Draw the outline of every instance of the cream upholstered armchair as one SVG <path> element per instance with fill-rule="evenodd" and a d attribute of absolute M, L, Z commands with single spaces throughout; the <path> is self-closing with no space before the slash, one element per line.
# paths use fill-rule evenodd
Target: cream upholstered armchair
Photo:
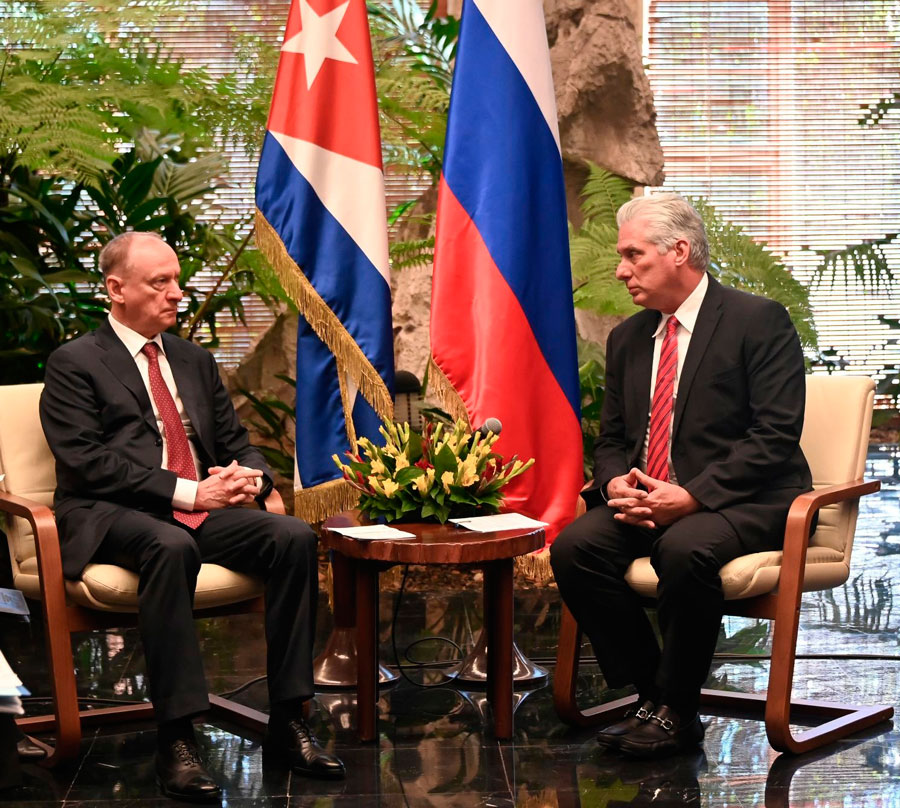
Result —
<path fill-rule="evenodd" d="M 97 723 L 132 720 L 153 715 L 150 703 L 81 710 L 78 701 L 70 635 L 76 631 L 136 625 L 138 575 L 123 568 L 105 564 L 88 564 L 80 580 L 64 580 L 57 531 L 52 511 L 55 476 L 54 459 L 43 435 L 38 410 L 42 384 L 0 386 L 0 473 L 6 476 L 0 483 L 0 514 L 5 515 L 14 586 L 29 599 L 41 602 L 54 708 L 54 715 L 26 717 L 18 722 L 25 732 L 54 731 L 55 747 L 49 750 L 48 766 L 78 755 L 82 722 Z M 212 564 L 202 564 L 195 593 L 195 612 L 198 617 L 263 610 L 263 585 L 259 579 Z M 255 730 L 264 729 L 268 716 L 210 694 L 211 709 Z M 282 513 L 285 507 L 275 490 L 266 501 L 266 509 Z"/>
<path fill-rule="evenodd" d="M 860 377 L 808 376 L 804 430 L 800 441 L 812 472 L 815 490 L 794 500 L 787 519 L 783 550 L 751 554 L 734 559 L 720 570 L 726 601 L 726 614 L 774 619 L 772 653 L 767 695 L 708 690 L 701 691 L 703 703 L 720 708 L 764 713 L 767 734 L 772 747 L 781 752 L 801 753 L 813 749 L 893 716 L 892 706 L 866 706 L 791 699 L 801 597 L 803 592 L 842 586 L 849 576 L 859 497 L 880 489 L 880 482 L 862 480 L 874 399 L 874 382 Z M 576 703 L 575 692 L 579 662 L 581 632 L 570 612 L 563 607 L 554 689 L 554 704 L 563 721 L 584 727 L 617 718 L 634 702 L 634 696 L 583 710 Z M 658 580 L 648 557 L 635 560 L 626 573 L 628 584 L 652 606 Z M 824 722 L 795 734 L 789 725 L 792 717 L 825 718 Z M 807 539 L 815 512 L 820 516 L 815 534 Z"/>

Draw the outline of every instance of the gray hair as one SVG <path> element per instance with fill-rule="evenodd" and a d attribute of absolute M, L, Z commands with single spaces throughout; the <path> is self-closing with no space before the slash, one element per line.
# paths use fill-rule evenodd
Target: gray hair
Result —
<path fill-rule="evenodd" d="M 149 231 L 127 231 L 116 236 L 103 247 L 99 256 L 99 267 L 105 280 L 111 274 L 115 272 L 121 272 L 126 270 L 131 243 L 135 238 L 144 237 L 165 241 L 159 234 Z"/>
<path fill-rule="evenodd" d="M 660 254 L 668 253 L 678 239 L 686 239 L 690 244 L 688 264 L 694 269 L 704 271 L 709 267 L 709 246 L 703 222 L 696 210 L 682 197 L 673 193 L 661 193 L 632 199 L 620 207 L 617 213 L 617 223 L 620 227 L 626 222 L 639 218 L 646 219 L 648 226 L 647 240 L 656 246 Z"/>

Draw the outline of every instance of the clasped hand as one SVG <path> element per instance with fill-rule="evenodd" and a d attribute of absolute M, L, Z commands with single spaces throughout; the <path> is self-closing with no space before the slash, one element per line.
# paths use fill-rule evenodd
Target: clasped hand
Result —
<path fill-rule="evenodd" d="M 214 466 L 208 469 L 209 476 L 199 483 L 194 506 L 195 510 L 206 511 L 241 505 L 251 502 L 259 494 L 262 471 L 238 465 L 234 459 L 227 467 Z"/>
<path fill-rule="evenodd" d="M 654 528 L 670 525 L 682 517 L 700 510 L 700 503 L 683 487 L 651 478 L 636 468 L 632 468 L 627 474 L 611 479 L 607 485 L 608 506 L 618 510 L 614 518 L 627 524 L 648 528 Z M 639 484 L 645 488 L 638 488 Z"/>

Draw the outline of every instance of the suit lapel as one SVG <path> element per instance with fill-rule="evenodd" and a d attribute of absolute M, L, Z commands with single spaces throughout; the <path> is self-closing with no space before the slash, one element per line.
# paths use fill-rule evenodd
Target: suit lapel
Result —
<path fill-rule="evenodd" d="M 180 338 L 164 333 L 162 336 L 166 354 L 182 403 L 200 442 L 210 457 L 215 456 L 212 451 L 211 436 L 205 434 L 205 420 L 200 417 L 205 408 L 204 403 L 208 397 L 204 396 L 196 366 L 191 363 Z"/>
<path fill-rule="evenodd" d="M 642 447 L 649 417 L 650 399 L 650 385 L 652 373 L 652 361 L 654 345 L 653 333 L 658 323 L 658 312 L 648 311 L 645 320 L 641 325 L 638 340 L 627 348 L 629 352 L 628 362 L 631 373 L 628 391 L 627 411 L 639 414 L 634 435 L 638 440 L 638 450 Z"/>
<path fill-rule="evenodd" d="M 101 350 L 101 360 L 118 380 L 133 394 L 137 401 L 143 418 L 154 433 L 159 434 L 157 425 L 147 390 L 133 357 L 129 353 L 125 346 L 115 333 L 109 323 L 105 320 L 94 333 L 96 343 Z"/>
<path fill-rule="evenodd" d="M 700 308 L 678 383 L 678 388 L 673 425 L 673 443 L 683 416 L 690 389 L 722 314 L 721 305 L 721 285 L 709 275 L 709 287 Z"/>

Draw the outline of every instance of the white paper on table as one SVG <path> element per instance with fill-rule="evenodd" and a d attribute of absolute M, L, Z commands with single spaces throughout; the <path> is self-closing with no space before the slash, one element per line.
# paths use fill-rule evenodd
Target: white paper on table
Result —
<path fill-rule="evenodd" d="M 329 527 L 329 530 L 359 540 L 390 540 L 416 538 L 415 534 L 399 530 L 387 525 L 376 524 L 371 525 L 348 527 Z"/>
<path fill-rule="evenodd" d="M 461 527 L 478 532 L 490 532 L 519 529 L 525 529 L 548 526 L 548 523 L 536 520 L 521 514 L 513 512 L 492 515 L 457 519 L 450 519 L 449 521 Z"/>

